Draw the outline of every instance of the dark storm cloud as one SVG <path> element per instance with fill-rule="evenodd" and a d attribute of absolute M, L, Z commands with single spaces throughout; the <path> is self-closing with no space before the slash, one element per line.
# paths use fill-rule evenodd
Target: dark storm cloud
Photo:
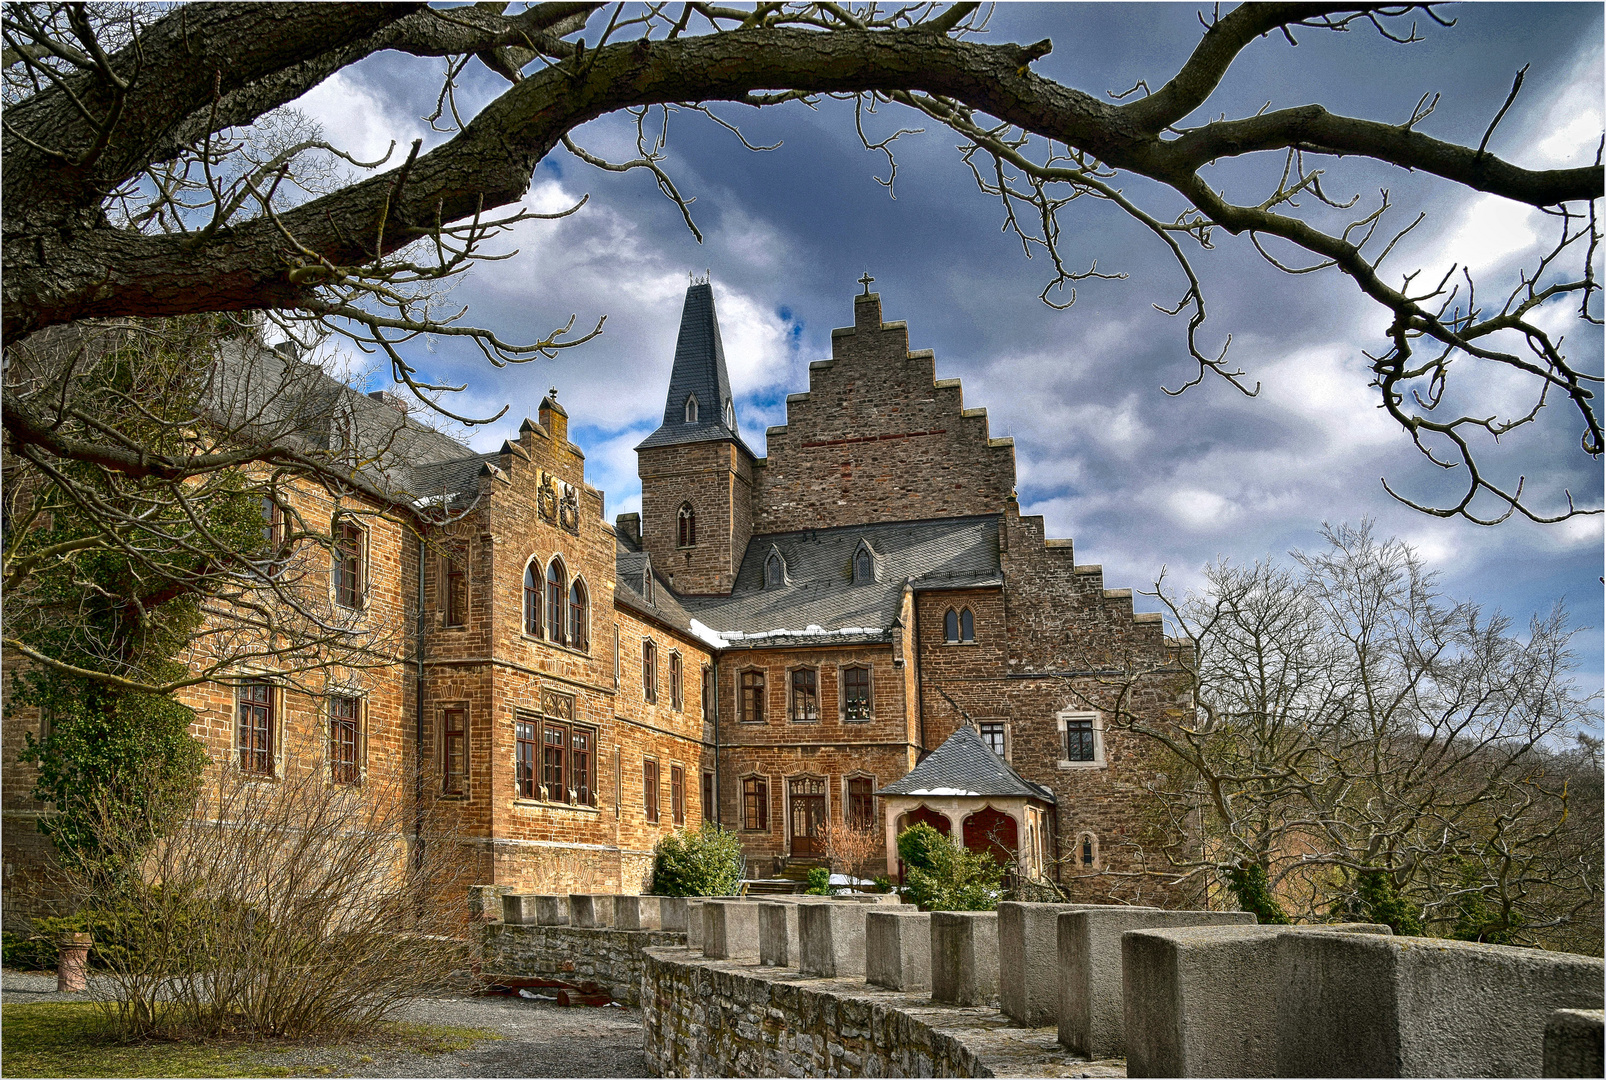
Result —
<path fill-rule="evenodd" d="M 557 151 L 537 173 L 528 205 L 550 213 L 591 195 L 574 217 L 519 227 L 516 258 L 477 269 L 451 297 L 507 339 L 534 340 L 575 314 L 577 329 L 608 315 L 604 336 L 555 360 L 495 370 L 453 340 L 417 357 L 426 372 L 470 386 L 459 406 L 488 415 L 510 402 L 510 417 L 471 437 L 494 448 L 555 384 L 611 514 L 639 505 L 632 447 L 658 423 L 687 272 L 711 271 L 746 437 L 762 453 L 764 426 L 785 422 L 784 395 L 807 389 L 807 362 L 830 355 L 830 328 L 849 322 L 856 278 L 868 267 L 888 318 L 908 320 L 912 348 L 935 348 L 939 377 L 962 377 L 967 407 L 987 407 L 993 434 L 1015 436 L 1024 509 L 1045 515 L 1051 535 L 1074 537 L 1079 562 L 1102 562 L 1112 585 L 1144 588 L 1163 567 L 1186 583 L 1214 557 L 1249 559 L 1318 543 L 1321 523 L 1377 518 L 1380 531 L 1407 537 L 1444 573 L 1450 589 L 1522 616 L 1564 596 L 1581 624 L 1601 626 L 1601 519 L 1543 528 L 1514 522 L 1493 530 L 1427 519 L 1392 502 L 1378 480 L 1430 500 L 1456 485 L 1420 460 L 1374 406 L 1363 350 L 1380 348 L 1388 319 L 1334 272 L 1291 278 L 1266 265 L 1245 242 L 1221 235 L 1216 250 L 1196 254 L 1212 308 L 1206 343 L 1233 335 L 1233 354 L 1263 391 L 1251 400 L 1214 378 L 1173 399 L 1159 390 L 1191 379 L 1182 323 L 1154 310 L 1180 297 L 1183 280 L 1153 236 L 1108 205 L 1085 199 L 1063 210 L 1067 262 L 1128 277 L 1078 284 L 1075 306 L 1055 312 L 1036 299 L 1050 272 L 1040 250 L 1029 261 L 940 129 L 899 139 L 895 199 L 873 179 L 889 175 L 885 158 L 860 146 L 848 103 L 826 101 L 818 111 L 714 106 L 754 143 L 785 142 L 778 150 L 753 154 L 717 125 L 687 112 L 672 118 L 668 164 L 707 239 L 699 245 L 646 174 L 603 175 Z M 1335 111 L 1402 123 L 1425 93 L 1443 95 L 1421 131 L 1474 145 L 1505 97 L 1515 70 L 1532 61 L 1524 92 L 1490 145 L 1523 164 L 1558 165 L 1565 150 L 1592 156 L 1600 128 L 1600 5 L 1489 5 L 1456 8 L 1453 30 L 1418 19 L 1425 42 L 1400 47 L 1363 28 L 1346 34 L 1299 31 L 1297 48 L 1270 37 L 1249 47 L 1196 120 L 1318 101 Z M 1055 42 L 1036 70 L 1095 94 L 1164 82 L 1202 33 L 1193 5 L 1001 5 L 991 22 L 991 40 Z M 1542 240 L 1519 243 L 1534 221 L 1430 178 L 1345 159 L 1323 162 L 1329 194 L 1372 205 L 1386 186 L 1399 205 L 1397 228 L 1422 208 L 1431 214 L 1393 266 L 1401 274 L 1446 246 L 1483 273 L 1512 268 Z M 439 63 L 385 56 L 346 74 L 343 88 L 308 106 L 335 134 L 373 139 L 386 122 L 408 139 L 434 105 Z M 1510 442 L 1490 456 L 1502 478 L 1529 475 L 1530 489 L 1600 503 L 1601 468 L 1577 454 L 1575 423 L 1554 409 L 1541 430 Z M 1238 201 L 1262 198 L 1281 161 L 1231 162 L 1206 175 Z M 576 140 L 598 154 L 634 156 L 634 125 L 615 115 L 581 128 Z M 1142 180 L 1124 188 L 1164 218 L 1181 208 L 1177 198 Z M 500 88 L 474 64 L 459 102 L 470 111 Z M 865 125 L 875 138 L 921 123 L 886 106 Z M 1600 685 L 1600 635 L 1582 637 L 1581 680 Z M 1599 368 L 1600 335 L 1568 326 L 1570 348 Z"/>

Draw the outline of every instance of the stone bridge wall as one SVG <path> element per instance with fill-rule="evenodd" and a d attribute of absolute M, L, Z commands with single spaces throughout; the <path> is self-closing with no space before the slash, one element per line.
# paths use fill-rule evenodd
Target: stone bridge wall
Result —
<path fill-rule="evenodd" d="M 504 976 L 540 977 L 574 983 L 590 981 L 602 985 L 615 1000 L 632 1005 L 638 1005 L 648 946 L 684 945 L 685 933 L 662 931 L 632 931 L 561 926 L 538 926 L 495 923 L 484 926 L 482 970 L 487 977 Z"/>

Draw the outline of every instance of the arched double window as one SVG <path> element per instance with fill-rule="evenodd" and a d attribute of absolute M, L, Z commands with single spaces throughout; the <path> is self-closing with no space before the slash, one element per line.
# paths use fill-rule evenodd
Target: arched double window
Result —
<path fill-rule="evenodd" d="M 568 640 L 571 647 L 583 651 L 589 650 L 588 614 L 588 595 L 583 581 L 577 578 L 569 589 L 569 625 Z"/>
<path fill-rule="evenodd" d="M 694 394 L 687 397 L 684 407 L 684 421 L 688 424 L 693 424 L 698 422 L 698 403 Z"/>
<path fill-rule="evenodd" d="M 945 643 L 973 643 L 975 639 L 973 613 L 966 607 L 957 612 L 951 608 L 945 613 L 944 622 Z"/>
<path fill-rule="evenodd" d="M 696 517 L 695 510 L 688 501 L 680 507 L 678 514 L 677 542 L 679 547 L 690 547 L 696 545 Z"/>
<path fill-rule="evenodd" d="M 541 579 L 538 573 L 538 562 L 532 559 L 527 565 L 524 583 L 524 631 L 527 635 L 539 637 L 542 632 L 542 588 Z"/>
<path fill-rule="evenodd" d="M 549 640 L 561 644 L 565 642 L 565 606 L 568 592 L 566 572 L 560 559 L 555 556 L 548 567 L 546 575 L 547 595 L 547 630 Z"/>

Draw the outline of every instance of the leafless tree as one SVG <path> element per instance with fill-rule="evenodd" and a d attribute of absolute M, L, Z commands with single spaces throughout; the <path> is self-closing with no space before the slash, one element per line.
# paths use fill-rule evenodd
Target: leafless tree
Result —
<path fill-rule="evenodd" d="M 1165 85 L 1095 95 L 1036 75 L 1031 67 L 1053 44 L 984 43 L 986 11 L 975 4 L 761 3 L 746 11 L 706 3 L 617 5 L 554 2 L 438 9 L 415 3 L 148 6 L 15 2 L 4 7 L 4 340 L 9 345 L 44 327 L 86 319 L 268 309 L 298 333 L 337 332 L 383 354 L 396 380 L 427 394 L 398 346 L 423 332 L 466 336 L 495 364 L 530 359 L 586 340 L 570 320 L 537 342 L 512 343 L 442 307 L 436 285 L 497 252 L 493 239 L 531 214 L 518 208 L 536 165 L 558 147 L 602 169 L 647 171 L 670 199 L 688 205 L 663 163 L 668 120 L 677 109 L 710 113 L 710 102 L 769 107 L 834 95 L 853 98 L 866 146 L 892 156 L 898 134 L 875 136 L 866 114 L 892 104 L 955 131 L 982 190 L 997 198 L 1026 251 L 1046 252 L 1054 272 L 1043 299 L 1069 304 L 1076 281 L 1114 272 L 1070 262 L 1061 215 L 1088 202 L 1112 203 L 1175 258 L 1181 287 L 1169 313 L 1186 318 L 1186 349 L 1197 369 L 1253 394 L 1256 386 L 1220 346 L 1203 340 L 1208 294 L 1189 253 L 1244 235 L 1274 265 L 1291 273 L 1336 272 L 1390 314 L 1389 330 L 1370 360 L 1379 403 L 1427 457 L 1462 478 L 1462 495 L 1440 506 L 1396 496 L 1425 512 L 1489 522 L 1520 514 L 1548 522 L 1600 507 L 1529 504 L 1523 486 L 1479 468 L 1494 441 L 1527 427 L 1553 399 L 1574 413 L 1583 454 L 1600 456 L 1599 373 L 1565 353 L 1548 310 L 1572 305 L 1585 326 L 1599 325 L 1596 212 L 1602 165 L 1533 171 L 1489 153 L 1489 141 L 1520 89 L 1521 74 L 1477 147 L 1447 143 L 1421 131 L 1436 101 L 1426 97 L 1402 122 L 1335 115 L 1318 103 L 1208 120 L 1211 98 L 1239 55 L 1262 37 L 1366 30 L 1408 47 L 1422 23 L 1451 25 L 1434 6 L 1261 3 L 1203 15 L 1200 43 Z M 1385 271 L 1383 261 L 1422 217 L 1379 197 L 1342 196 L 1328 160 L 1359 156 L 1545 210 L 1556 227 L 1551 250 L 1507 281 L 1475 283 L 1463 269 L 1426 282 L 1418 270 Z M 343 181 L 359 164 L 283 109 L 340 69 L 386 49 L 447 60 L 435 123 L 453 136 L 426 154 L 415 144 L 389 172 Z M 589 119 L 630 110 L 641 134 L 638 157 L 613 163 L 579 147 L 571 133 Z M 1212 163 L 1266 156 L 1279 163 L 1258 195 L 1234 202 L 1201 174 Z M 1531 390 L 1527 405 L 1499 416 L 1465 409 L 1465 389 L 1510 376 Z M 476 61 L 507 78 L 508 89 L 473 115 L 463 115 L 455 80 Z M 3 423 L 14 444 L 44 438 L 36 418 L 7 404 Z M 1137 177 L 1163 189 L 1152 198 L 1129 194 Z"/>
<path fill-rule="evenodd" d="M 1326 550 L 1295 554 L 1296 567 L 1212 565 L 1205 591 L 1179 599 L 1161 586 L 1155 592 L 1187 648 L 1177 653 L 1194 688 L 1197 714 L 1155 722 L 1130 707 L 1136 678 L 1110 677 L 1082 696 L 1112 716 L 1114 725 L 1166 747 L 1172 764 L 1149 784 L 1178 842 L 1169 849 L 1180 879 L 1218 878 L 1255 866 L 1289 914 L 1316 919 L 1363 908 L 1365 888 L 1381 873 L 1424 926 L 1437 933 L 1536 943 L 1564 936 L 1580 914 L 1598 906 L 1602 886 L 1599 832 L 1569 818 L 1583 770 L 1561 752 L 1577 730 L 1588 729 L 1596 703 L 1570 681 L 1572 628 L 1560 607 L 1517 634 L 1506 617 L 1446 599 L 1412 550 L 1397 540 L 1381 542 L 1364 526 L 1328 529 Z"/>
<path fill-rule="evenodd" d="M 872 825 L 831 821 L 822 826 L 820 835 L 829 864 L 834 871 L 856 878 L 870 879 L 877 875 L 877 866 L 884 872 L 886 853 L 884 834 Z"/>

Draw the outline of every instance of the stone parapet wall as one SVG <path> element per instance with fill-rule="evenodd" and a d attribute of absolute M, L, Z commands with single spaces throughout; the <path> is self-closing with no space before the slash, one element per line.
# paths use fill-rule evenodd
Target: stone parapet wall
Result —
<path fill-rule="evenodd" d="M 659 1076 L 1021 1076 L 1125 1076 L 1120 1062 L 1090 1063 L 1058 1047 L 1052 1029 L 1015 1028 L 997 1009 L 936 1006 L 926 994 L 896 992 L 867 985 L 861 977 L 803 978 L 794 970 L 758 967 L 738 961 L 710 961 L 684 948 L 647 948 L 642 999 L 644 1044 L 649 1070 Z"/>
<path fill-rule="evenodd" d="M 484 926 L 482 942 L 482 971 L 486 977 L 515 976 L 548 978 L 566 982 L 596 982 L 616 1000 L 631 1005 L 639 1004 L 648 946 L 683 946 L 685 934 L 667 931 L 632 931 L 556 926 L 507 925 L 498 923 Z"/>

